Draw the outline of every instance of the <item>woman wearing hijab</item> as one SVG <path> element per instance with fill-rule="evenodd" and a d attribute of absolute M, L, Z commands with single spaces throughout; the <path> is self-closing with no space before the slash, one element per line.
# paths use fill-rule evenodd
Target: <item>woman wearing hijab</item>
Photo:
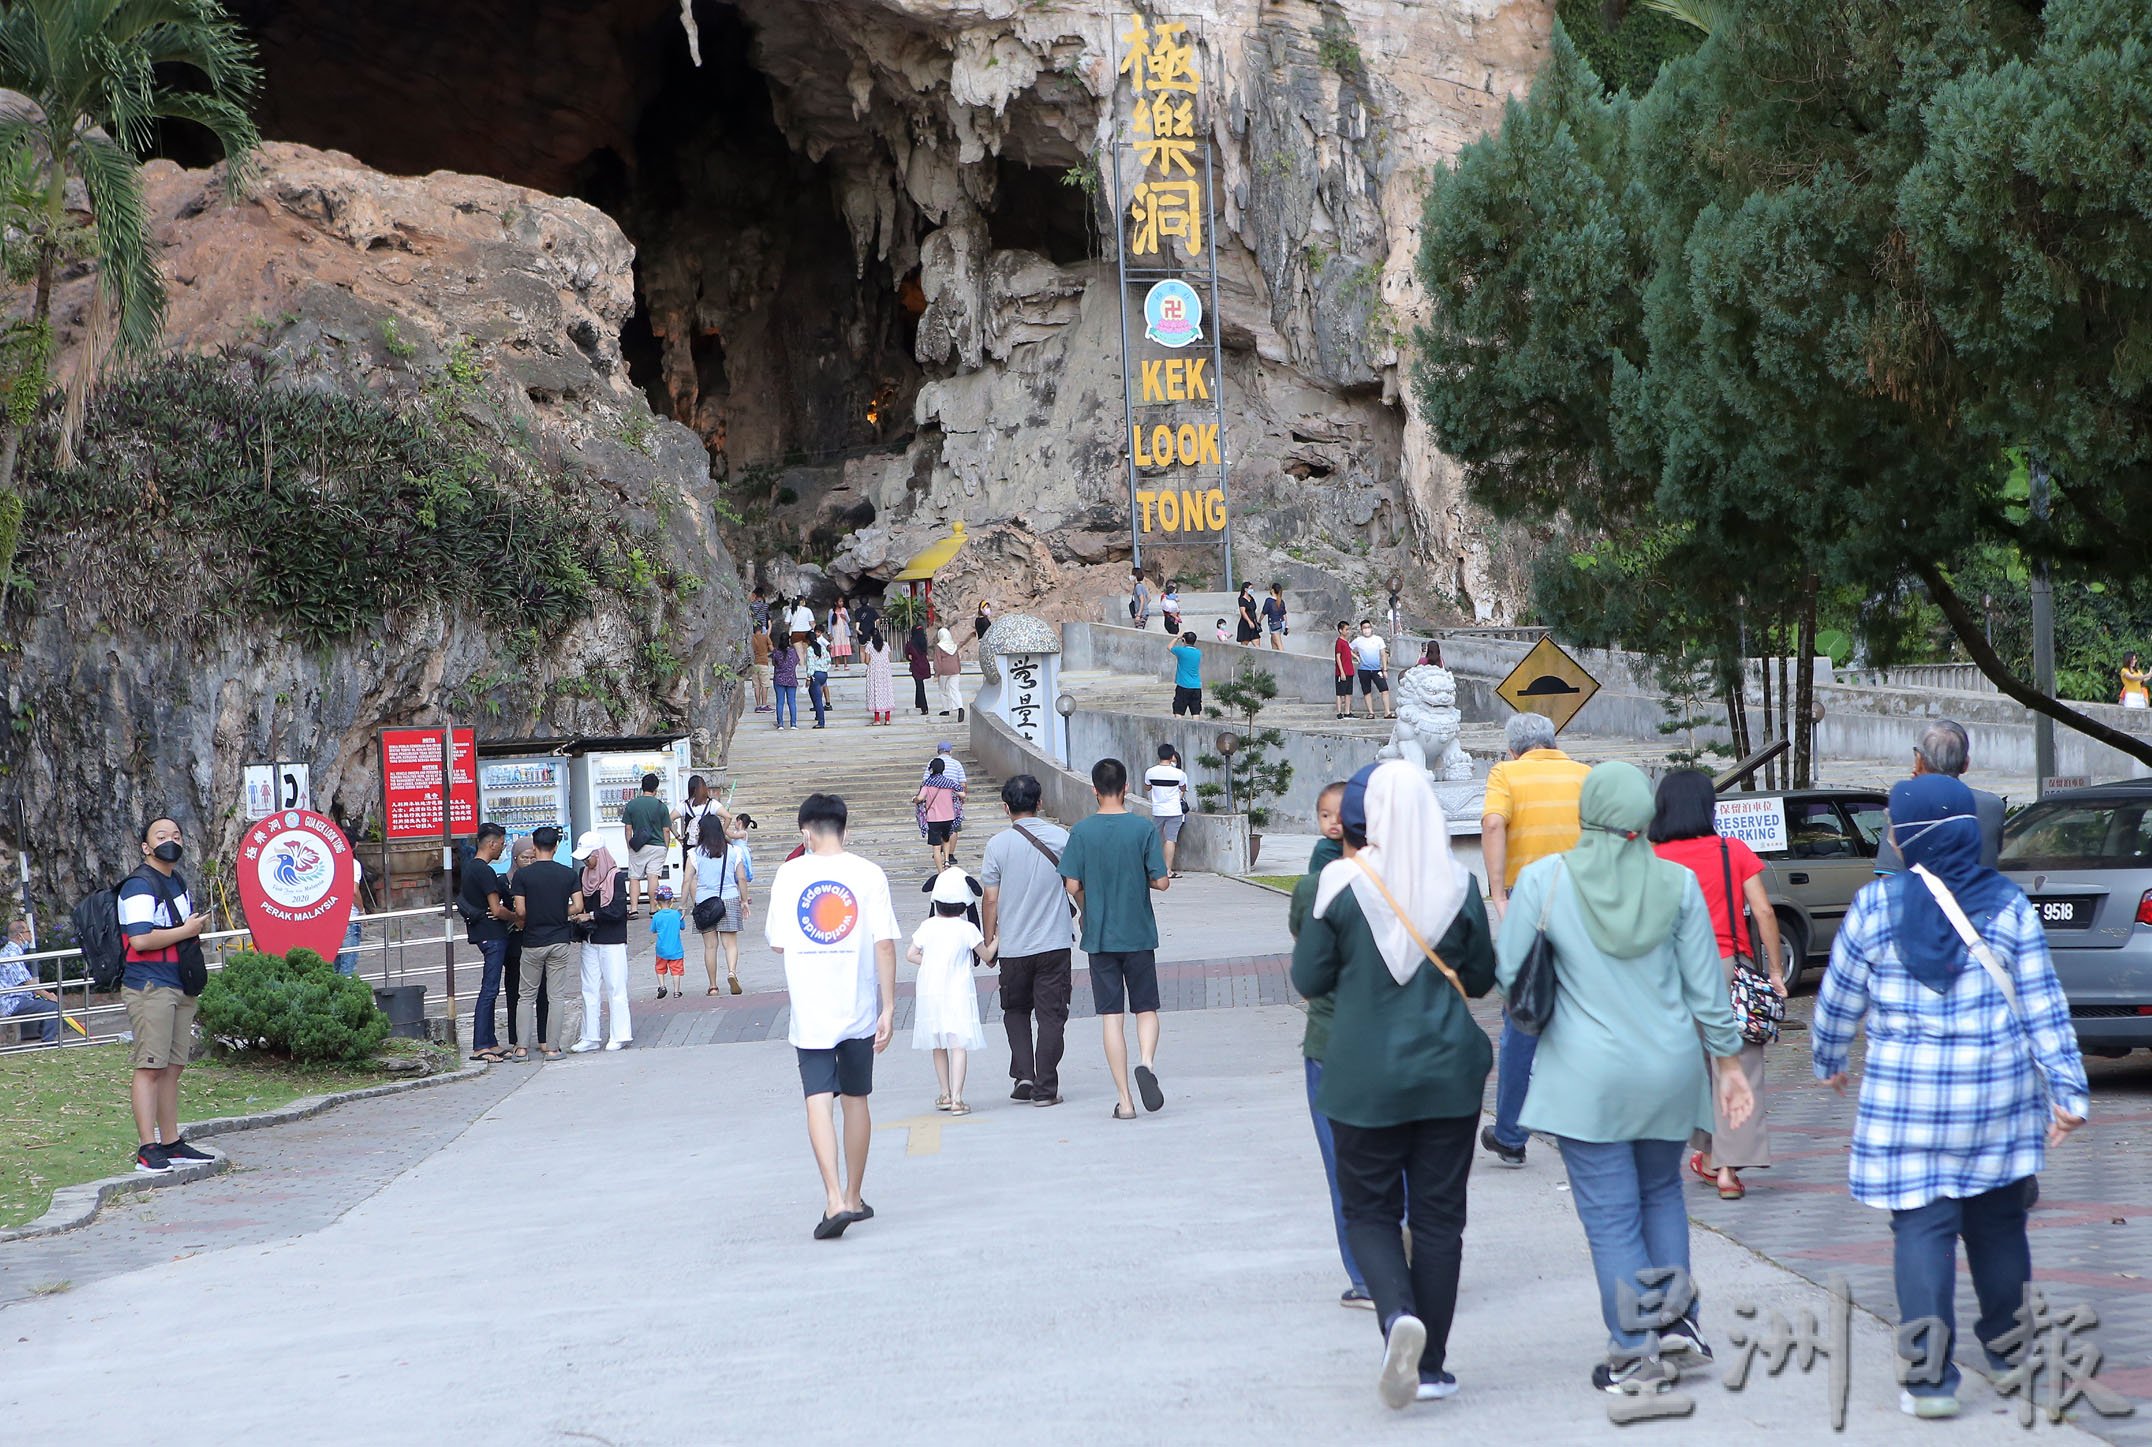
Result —
<path fill-rule="evenodd" d="M 1447 823 L 1426 772 L 1400 760 L 1364 768 L 1349 781 L 1339 807 L 1345 857 L 1323 867 L 1312 908 L 1295 945 L 1291 978 L 1303 997 L 1334 996 L 1334 1009 L 1315 1107 L 1331 1124 L 1347 1239 L 1373 1298 L 1386 1349 L 1377 1390 L 1390 1407 L 1453 1395 L 1458 1386 L 1444 1363 L 1459 1274 L 1468 1176 L 1492 1048 L 1466 1003 L 1490 990 L 1494 977 L 1492 938 L 1479 891 L 1451 855 Z M 1414 1245 L 1408 1266 L 1398 1222 L 1408 1217 Z"/>
<path fill-rule="evenodd" d="M 1688 868 L 1697 878 L 1711 914 L 1717 948 L 1730 999 L 1737 955 L 1755 956 L 1743 908 L 1754 918 L 1762 953 L 1753 960 L 1781 999 L 1787 994 L 1781 966 L 1778 922 L 1764 883 L 1765 865 L 1743 840 L 1720 837 L 1715 828 L 1715 793 L 1710 776 L 1697 769 L 1680 769 L 1660 779 L 1649 836 L 1657 855 Z M 1744 1041 L 1739 1056 L 1755 1104 L 1749 1120 L 1737 1129 L 1724 1122 L 1691 1137 L 1690 1171 L 1715 1184 L 1721 1199 L 1738 1200 L 1746 1195 L 1738 1170 L 1772 1165 L 1766 1113 L 1764 1046 Z"/>
<path fill-rule="evenodd" d="M 1903 1390 L 1900 1409 L 1924 1419 L 1956 1415 L 1959 1371 L 1953 1362 L 1957 1242 L 1962 1237 L 1980 1311 L 1974 1332 L 1998 1371 L 2008 1366 L 1992 1344 L 2013 1326 L 2032 1269 L 2025 1223 L 2045 1151 L 2084 1123 L 2090 1095 L 2065 996 L 2054 974 L 2042 923 L 2019 888 L 1981 862 L 1981 837 L 1971 790 L 1949 775 L 1924 774 L 1892 786 L 1889 804 L 1891 832 L 1907 871 L 1877 879 L 1859 892 L 1836 940 L 1816 1004 L 1811 1038 L 1815 1075 L 1843 1094 L 1854 1027 L 1865 1022 L 1868 1044 L 1848 1173 L 1854 1199 L 1892 1212 L 1895 1281 L 1901 1321 L 1940 1320 L 1942 1378 Z M 1952 915 L 1981 943 L 1977 955 Z M 1912 1342 L 1924 1360 L 1935 1343 Z"/>
<path fill-rule="evenodd" d="M 915 687 L 915 706 L 922 716 L 929 712 L 926 681 L 931 672 L 931 652 L 925 628 L 922 624 L 915 624 L 910 630 L 905 647 L 905 654 Z"/>
<path fill-rule="evenodd" d="M 1594 766 L 1581 786 L 1579 844 L 1525 867 L 1514 886 L 1498 943 L 1500 981 L 1510 990 L 1542 926 L 1554 953 L 1556 986 L 1555 1012 L 1540 1036 L 1520 1124 L 1556 1137 L 1592 1258 L 1609 1342 L 1609 1357 L 1591 1371 L 1593 1385 L 1616 1394 L 1631 1379 L 1649 1387 L 1670 1380 L 1676 1368 L 1649 1355 L 1654 1346 L 1669 1359 L 1708 1360 L 1693 1300 L 1669 1282 L 1687 1282 L 1690 1259 L 1680 1160 L 1692 1131 L 1744 1125 L 1754 1105 L 1738 1058 L 1742 1043 L 1722 974 L 1710 915 L 1694 873 L 1656 855 L 1644 835 L 1654 813 L 1651 787 L 1642 772 L 1624 761 Z M 1662 1290 L 1665 1312 L 1640 1322 L 1634 1299 Z M 1717 1110 L 1697 1031 L 1719 1066 Z M 1628 1312 L 1620 1310 L 1622 1292 L 1633 1295 Z"/>
<path fill-rule="evenodd" d="M 949 629 L 945 627 L 938 630 L 932 662 L 943 707 L 938 711 L 942 717 L 954 713 L 959 721 L 963 721 L 964 711 L 960 685 L 961 659 L 958 647 Z"/>
<path fill-rule="evenodd" d="M 586 832 L 579 841 L 578 856 L 584 861 L 581 879 L 584 911 L 589 915 L 589 934 L 582 947 L 580 976 L 583 1002 L 582 1038 L 570 1047 L 572 1053 L 622 1049 L 632 1040 L 627 979 L 627 874 L 595 831 Z M 598 1036 L 601 1002 L 608 1007 L 607 1034 L 603 1043 Z"/>
<path fill-rule="evenodd" d="M 894 698 L 893 677 L 889 645 L 877 629 L 869 628 L 864 632 L 864 650 L 866 681 L 866 702 L 870 715 L 870 725 L 891 723 Z"/>
<path fill-rule="evenodd" d="M 1250 583 L 1243 582 L 1237 601 L 1238 616 L 1236 626 L 1235 641 L 1249 645 L 1260 641 L 1261 629 L 1258 606 Z"/>

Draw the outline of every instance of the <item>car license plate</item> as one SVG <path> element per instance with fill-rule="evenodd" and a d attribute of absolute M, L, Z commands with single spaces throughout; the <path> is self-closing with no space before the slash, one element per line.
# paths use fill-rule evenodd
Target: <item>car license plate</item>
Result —
<path fill-rule="evenodd" d="M 2031 902 L 2043 925 L 2051 929 L 2088 929 L 2093 922 L 2095 900 L 2088 897 L 2064 897 L 2060 898 L 2034 898 Z"/>

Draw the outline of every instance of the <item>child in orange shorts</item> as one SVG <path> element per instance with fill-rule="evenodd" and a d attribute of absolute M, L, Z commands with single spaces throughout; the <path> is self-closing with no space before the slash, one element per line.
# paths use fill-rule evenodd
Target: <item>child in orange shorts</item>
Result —
<path fill-rule="evenodd" d="M 669 976 L 671 984 L 670 994 L 684 995 L 684 962 L 683 917 L 675 902 L 675 891 L 669 883 L 659 883 L 656 894 L 659 907 L 653 912 L 650 927 L 655 940 L 655 969 L 658 982 L 657 999 L 667 998 Z"/>

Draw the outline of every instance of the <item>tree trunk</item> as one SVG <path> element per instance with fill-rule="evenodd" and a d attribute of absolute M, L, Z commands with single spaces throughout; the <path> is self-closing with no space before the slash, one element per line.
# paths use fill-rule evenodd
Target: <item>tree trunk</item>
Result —
<path fill-rule="evenodd" d="M 1960 597 L 1936 565 L 1921 562 L 1915 568 L 1975 665 L 2006 695 L 2031 710 L 2144 763 L 2152 766 L 2152 742 L 2099 722 L 2041 693 L 2012 672 L 1983 636 L 1980 620 Z"/>
<path fill-rule="evenodd" d="M 1795 725 L 1794 764 L 1795 786 L 1799 788 L 1815 787 L 1815 704 L 1813 662 L 1816 652 L 1818 579 L 1811 573 L 1804 580 L 1797 640 L 1797 689 L 1794 709 Z"/>
<path fill-rule="evenodd" d="M 1763 651 L 1758 660 L 1762 721 L 1762 740 L 1767 745 L 1777 739 L 1774 723 L 1771 659 L 1772 644 L 1771 633 L 1768 628 L 1763 631 L 1762 643 Z M 1777 767 L 1775 759 L 1765 765 L 1761 771 L 1767 789 L 1776 787 Z"/>
<path fill-rule="evenodd" d="M 34 340 L 45 335 L 49 325 L 55 258 L 53 245 L 48 241 L 41 244 L 31 318 Z M 26 426 L 17 424 L 11 411 L 5 421 L 4 440 L 0 440 L 0 497 L 14 496 L 17 492 L 15 481 L 22 439 Z M 0 556 L 0 622 L 5 619 L 15 554 L 19 550 L 21 532 L 19 527 L 11 535 L 5 556 Z M 42 404 L 49 353 L 42 353 L 36 368 L 40 374 L 35 380 L 39 408 Z"/>
<path fill-rule="evenodd" d="M 1789 653 L 1786 619 L 1781 618 L 1776 624 L 1777 648 L 1778 690 L 1783 737 L 1787 739 L 1790 747 L 1796 747 L 1801 724 L 1793 706 L 1793 691 L 1789 674 Z M 1779 772 L 1782 787 L 1794 787 L 1797 774 L 1790 753 L 1780 755 Z"/>

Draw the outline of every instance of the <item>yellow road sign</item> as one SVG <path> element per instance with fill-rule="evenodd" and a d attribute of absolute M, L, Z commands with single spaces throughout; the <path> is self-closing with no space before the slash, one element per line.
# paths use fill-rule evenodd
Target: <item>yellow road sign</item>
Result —
<path fill-rule="evenodd" d="M 1516 710 L 1540 713 L 1551 719 L 1557 732 L 1565 728 L 1601 686 L 1572 656 L 1545 635 L 1498 687 L 1498 694 Z"/>

